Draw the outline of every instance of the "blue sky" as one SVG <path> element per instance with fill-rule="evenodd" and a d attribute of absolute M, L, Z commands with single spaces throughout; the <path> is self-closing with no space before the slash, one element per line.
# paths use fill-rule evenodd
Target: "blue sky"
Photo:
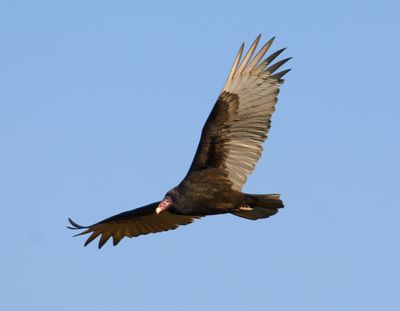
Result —
<path fill-rule="evenodd" d="M 0 6 L 0 193 L 2 246 L 0 272 L 0 310 L 190 310 L 400 310 L 399 187 L 400 131 L 399 120 L 399 4 L 395 1 L 204 1 L 196 3 L 173 1 L 137 3 L 130 1 L 1 1 Z M 192 160 L 203 124 L 224 82 L 239 46 L 243 41 L 249 45 L 260 32 L 265 40 L 277 36 L 272 50 L 288 46 L 285 56 L 294 56 L 288 66 L 292 68 L 282 89 L 264 154 L 243 190 L 254 193 L 281 193 L 287 207 L 269 220 L 254 222 L 230 216 L 209 217 L 175 231 L 125 240 L 116 248 L 107 245 L 100 251 L 93 245 L 83 248 L 83 238 L 73 238 L 66 226 L 68 216 L 85 225 L 157 200 L 184 176 Z"/>

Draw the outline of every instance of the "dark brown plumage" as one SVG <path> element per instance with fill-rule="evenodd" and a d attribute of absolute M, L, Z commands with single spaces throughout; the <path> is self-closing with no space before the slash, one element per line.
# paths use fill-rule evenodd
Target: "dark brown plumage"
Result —
<path fill-rule="evenodd" d="M 262 60 L 274 39 L 270 40 L 253 56 L 260 39 L 260 34 L 242 59 L 244 44 L 240 48 L 223 89 L 203 128 L 200 142 L 191 166 L 186 176 L 178 186 L 168 191 L 163 200 L 137 209 L 119 214 L 87 227 L 81 226 L 69 219 L 72 226 L 67 228 L 85 230 L 76 235 L 91 234 L 85 242 L 85 246 L 100 235 L 99 249 L 112 237 L 115 246 L 125 237 L 135 237 L 141 235 L 175 229 L 180 225 L 186 225 L 203 216 L 229 213 L 245 218 L 254 220 L 268 217 L 276 213 L 283 205 L 278 194 L 262 195 L 245 194 L 241 192 L 242 187 L 262 153 L 262 145 L 267 137 L 280 86 L 283 82 L 282 78 L 289 70 L 274 72 L 291 58 L 287 58 L 271 64 L 285 49 L 279 50 Z"/>

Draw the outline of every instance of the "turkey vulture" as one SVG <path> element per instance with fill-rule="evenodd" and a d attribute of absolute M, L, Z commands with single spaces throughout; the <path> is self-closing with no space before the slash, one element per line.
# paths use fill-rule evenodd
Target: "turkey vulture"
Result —
<path fill-rule="evenodd" d="M 114 247 L 125 237 L 131 237 L 175 229 L 179 226 L 192 223 L 196 219 L 209 215 L 224 214 L 228 213 L 251 220 L 266 218 L 273 215 L 284 206 L 278 194 L 247 194 L 240 191 L 262 153 L 262 144 L 266 140 L 280 87 L 284 80 L 282 78 L 290 69 L 274 73 L 291 58 L 272 63 L 285 49 L 281 49 L 264 58 L 274 39 L 271 39 L 255 54 L 261 35 L 259 35 L 242 59 L 244 44 L 241 45 L 225 84 L 203 128 L 199 145 L 188 173 L 179 185 L 168 191 L 162 200 L 133 210 L 121 213 L 87 227 L 81 226 L 70 219 L 71 229 L 84 229 L 77 235 L 91 234 L 85 242 L 85 246 L 100 236 L 98 247 L 100 248 L 112 237 Z"/>

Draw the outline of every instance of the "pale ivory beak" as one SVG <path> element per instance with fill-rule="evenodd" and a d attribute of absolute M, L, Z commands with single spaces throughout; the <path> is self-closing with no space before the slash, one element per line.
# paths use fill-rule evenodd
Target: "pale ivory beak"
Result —
<path fill-rule="evenodd" d="M 172 203 L 172 199 L 169 197 L 165 197 L 159 204 L 157 208 L 156 209 L 156 213 L 159 214 L 164 211 L 168 209 L 171 205 Z"/>

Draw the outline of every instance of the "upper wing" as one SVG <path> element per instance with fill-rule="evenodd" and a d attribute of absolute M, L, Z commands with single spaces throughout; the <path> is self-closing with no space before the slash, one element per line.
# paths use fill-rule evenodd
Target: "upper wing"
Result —
<path fill-rule="evenodd" d="M 271 65 L 271 63 L 284 49 L 279 50 L 263 60 L 265 54 L 273 42 L 274 37 L 266 43 L 254 57 L 253 56 L 260 38 L 260 34 L 250 48 L 245 57 L 241 60 L 244 45 L 241 46 L 235 60 L 224 87 L 218 99 L 203 128 L 201 139 L 191 167 L 189 171 L 206 169 L 211 167 L 222 169 L 225 173 L 234 190 L 240 191 L 247 178 L 248 174 L 252 172 L 262 152 L 262 143 L 266 140 L 271 121 L 271 116 L 275 108 L 280 85 L 284 82 L 282 78 L 290 69 L 273 74 L 276 70 L 291 58 L 284 59 Z"/>
<path fill-rule="evenodd" d="M 101 234 L 98 246 L 100 249 L 107 241 L 111 236 L 113 239 L 113 245 L 115 246 L 125 237 L 131 238 L 136 236 L 159 232 L 176 229 L 180 225 L 184 225 L 192 223 L 198 217 L 172 214 L 167 211 L 158 214 L 154 213 L 156 208 L 160 202 L 155 202 L 143 207 L 135 209 L 130 211 L 124 212 L 106 219 L 88 227 L 81 226 L 70 219 L 69 220 L 72 226 L 67 228 L 74 229 L 87 229 L 75 236 L 91 233 L 91 234 L 84 244 L 86 246 Z"/>

